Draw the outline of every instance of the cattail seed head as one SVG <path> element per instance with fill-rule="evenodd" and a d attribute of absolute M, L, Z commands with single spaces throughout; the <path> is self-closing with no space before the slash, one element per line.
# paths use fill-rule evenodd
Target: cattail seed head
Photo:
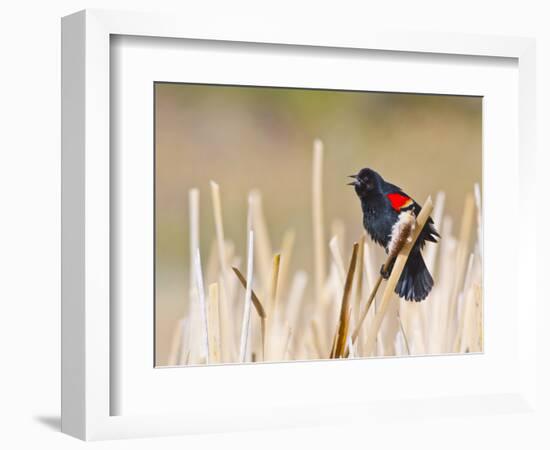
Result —
<path fill-rule="evenodd" d="M 406 243 L 410 243 L 412 241 L 412 237 L 416 224 L 416 217 L 412 211 L 405 211 L 400 214 L 396 223 L 393 225 L 390 242 L 388 245 L 388 255 L 392 257 L 396 257 Z"/>

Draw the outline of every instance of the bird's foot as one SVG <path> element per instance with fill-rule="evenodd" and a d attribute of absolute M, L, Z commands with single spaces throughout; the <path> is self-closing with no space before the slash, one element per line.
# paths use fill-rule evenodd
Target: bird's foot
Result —
<path fill-rule="evenodd" d="M 381 275 L 383 279 L 387 280 L 389 277 L 391 272 L 391 268 L 386 269 L 385 266 L 386 265 L 382 265 L 380 269 L 380 275 Z"/>

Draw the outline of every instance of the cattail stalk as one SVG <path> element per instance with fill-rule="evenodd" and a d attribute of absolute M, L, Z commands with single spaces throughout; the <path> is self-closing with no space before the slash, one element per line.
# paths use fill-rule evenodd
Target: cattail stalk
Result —
<path fill-rule="evenodd" d="M 281 247 L 281 264 L 279 272 L 279 287 L 278 289 L 280 294 L 284 295 L 287 291 L 287 286 L 289 278 L 290 264 L 294 247 L 295 241 L 295 234 L 294 230 L 290 229 L 291 230 L 286 230 L 283 236 Z"/>
<path fill-rule="evenodd" d="M 326 265 L 325 260 L 324 225 L 323 218 L 323 196 L 322 192 L 323 176 L 323 143 L 318 139 L 314 141 L 313 155 L 312 186 L 312 207 L 313 229 L 315 276 L 315 295 L 318 301 L 322 299 L 323 285 L 325 278 L 325 269 Z"/>
<path fill-rule="evenodd" d="M 360 310 L 360 306 L 361 300 L 363 296 L 363 289 L 364 267 L 364 261 L 365 237 L 366 236 L 362 235 L 359 241 L 359 246 L 358 250 L 357 263 L 355 291 L 355 303 L 354 307 L 355 313 L 355 320 L 358 321 Z"/>
<path fill-rule="evenodd" d="M 201 250 L 197 249 L 195 263 L 196 287 L 200 306 L 201 316 L 203 327 L 203 347 L 202 351 L 207 365 L 209 362 L 209 347 L 208 326 L 207 311 L 205 298 L 203 277 L 201 263 L 200 251 Z"/>
<path fill-rule="evenodd" d="M 266 322 L 267 318 L 266 312 L 255 292 L 252 289 L 251 294 L 252 303 L 255 308 L 260 319 L 261 335 L 262 359 L 263 361 L 265 358 L 266 332 L 267 326 Z M 237 267 L 232 267 L 234 272 L 244 288 L 247 289 L 247 281 Z"/>
<path fill-rule="evenodd" d="M 228 291 L 227 276 L 227 268 L 228 260 L 227 260 L 222 211 L 220 188 L 216 182 L 210 180 L 211 193 L 213 208 L 213 212 L 218 252 L 220 271 L 220 285 L 219 306 L 222 317 L 230 317 L 231 315 L 229 300 L 230 296 Z M 221 358 L 225 360 L 229 359 L 233 353 L 234 346 L 230 327 L 230 323 L 220 322 L 220 333 L 223 341 Z"/>
<path fill-rule="evenodd" d="M 403 339 L 407 353 L 407 355 L 411 355 L 411 352 L 406 332 L 403 323 L 401 316 L 398 311 L 398 315 L 397 317 L 401 334 L 403 338 Z"/>
<path fill-rule="evenodd" d="M 254 234 L 252 230 L 250 230 L 248 239 L 247 266 L 247 278 L 243 316 L 241 332 L 240 351 L 240 361 L 245 362 L 247 351 L 248 337 L 250 326 L 250 308 L 252 296 L 253 268 L 254 254 L 253 255 L 254 247 Z"/>
<path fill-rule="evenodd" d="M 303 271 L 298 271 L 295 275 L 288 295 L 287 306 L 287 319 L 291 327 L 296 328 L 299 326 L 299 320 L 300 314 L 303 310 L 302 305 L 304 298 L 304 294 L 308 279 L 307 273 Z"/>
<path fill-rule="evenodd" d="M 345 351 L 348 332 L 350 315 L 351 311 L 349 306 L 350 300 L 350 295 L 356 266 L 358 249 L 358 244 L 354 243 L 353 250 L 348 269 L 344 287 L 340 316 L 340 322 L 336 344 L 334 353 L 334 357 L 338 358 L 343 356 Z"/>
<path fill-rule="evenodd" d="M 190 281 L 189 286 L 191 287 L 195 285 L 196 276 L 194 260 L 196 255 L 196 251 L 199 247 L 199 190 L 195 188 L 189 190 L 188 194 L 189 206 L 189 219 L 190 259 Z"/>
<path fill-rule="evenodd" d="M 429 217 L 433 208 L 431 197 L 428 197 L 417 218 L 417 225 L 412 236 L 399 251 L 385 289 L 380 307 L 376 314 L 372 325 L 367 334 L 367 340 L 365 352 L 367 356 L 371 355 L 374 349 L 376 342 L 376 337 L 381 325 L 390 302 L 394 295 L 394 291 L 410 253 L 418 237 Z"/>
<path fill-rule="evenodd" d="M 388 255 L 383 266 L 384 271 L 388 270 L 392 262 L 407 243 L 412 241 L 412 234 L 415 228 L 415 222 L 414 215 L 410 212 L 404 212 L 400 214 L 399 219 L 394 226 L 392 230 L 392 239 L 388 247 Z M 382 281 L 382 276 L 379 275 L 368 299 L 364 310 L 360 317 L 352 336 L 352 344 L 354 344 L 359 334 L 364 321 L 369 311 L 371 305 L 375 298 L 380 285 Z"/>
<path fill-rule="evenodd" d="M 272 265 L 270 283 L 269 289 L 270 307 L 270 315 L 274 315 L 276 308 L 277 304 L 278 284 L 280 270 L 281 254 L 276 254 L 273 258 Z"/>
<path fill-rule="evenodd" d="M 220 320 L 219 313 L 219 294 L 218 283 L 212 283 L 209 287 L 209 297 L 207 310 L 208 314 L 208 322 L 209 348 L 210 351 L 209 356 L 211 363 L 217 363 L 221 362 L 220 357 L 220 331 L 219 324 Z"/>
<path fill-rule="evenodd" d="M 269 278 L 271 263 L 272 248 L 271 245 L 263 211 L 261 193 L 257 190 L 252 190 L 249 195 L 249 200 L 251 212 L 251 227 L 254 232 L 256 241 L 255 248 L 259 271 L 261 278 L 262 286 L 267 286 L 269 282 Z"/>
<path fill-rule="evenodd" d="M 452 351 L 452 346 L 454 342 L 453 337 L 453 331 L 457 330 L 458 324 L 456 321 L 457 305 L 457 299 L 462 285 L 464 281 L 465 274 L 468 257 L 468 248 L 471 236 L 471 233 L 474 221 L 475 205 L 474 195 L 470 194 L 466 197 L 459 236 L 457 253 L 456 258 L 456 264 L 454 284 L 449 304 L 449 308 L 447 312 L 446 323 L 447 337 L 446 341 L 449 347 L 446 351 Z"/>

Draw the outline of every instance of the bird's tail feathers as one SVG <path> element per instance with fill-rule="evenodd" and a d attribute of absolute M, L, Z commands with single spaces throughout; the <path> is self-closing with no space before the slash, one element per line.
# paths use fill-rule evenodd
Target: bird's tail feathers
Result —
<path fill-rule="evenodd" d="M 427 268 L 420 252 L 421 251 L 413 251 L 410 255 L 401 275 L 395 290 L 398 295 L 406 300 L 422 301 L 428 296 L 433 286 L 433 279 Z"/>

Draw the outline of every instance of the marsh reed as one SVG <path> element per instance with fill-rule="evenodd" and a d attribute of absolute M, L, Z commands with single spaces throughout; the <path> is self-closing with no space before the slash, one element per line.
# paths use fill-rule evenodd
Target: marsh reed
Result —
<path fill-rule="evenodd" d="M 479 185 L 475 185 L 466 197 L 458 235 L 453 234 L 453 221 L 445 212 L 445 192 L 437 192 L 434 202 L 427 198 L 418 217 L 404 217 L 406 225 L 402 241 L 384 261 L 376 261 L 373 243 L 364 235 L 355 236 L 355 243 L 349 248 L 344 247 L 345 225 L 335 219 L 329 236 L 325 231 L 323 200 L 323 144 L 316 139 L 312 153 L 311 201 L 313 274 L 301 270 L 291 271 L 291 260 L 298 244 L 294 231 L 290 229 L 285 232 L 280 246 L 274 251 L 264 213 L 261 192 L 253 189 L 248 197 L 247 250 L 244 256 L 237 255 L 234 244 L 224 235 L 224 213 L 222 207 L 222 188 L 214 181 L 210 182 L 211 205 L 202 207 L 211 210 L 215 225 L 215 235 L 207 261 L 203 268 L 199 246 L 200 195 L 198 189 L 189 190 L 190 247 L 190 286 L 187 298 L 190 306 L 185 316 L 179 319 L 174 330 L 168 365 L 184 365 L 255 362 L 479 352 L 483 351 L 482 263 L 481 197 Z M 426 244 L 424 257 L 435 282 L 433 290 L 424 302 L 407 302 L 397 297 L 393 292 L 409 253 L 424 223 L 431 214 L 441 235 L 439 244 Z M 382 263 L 389 264 L 389 256 L 397 258 L 391 275 L 386 282 L 379 274 Z"/>

